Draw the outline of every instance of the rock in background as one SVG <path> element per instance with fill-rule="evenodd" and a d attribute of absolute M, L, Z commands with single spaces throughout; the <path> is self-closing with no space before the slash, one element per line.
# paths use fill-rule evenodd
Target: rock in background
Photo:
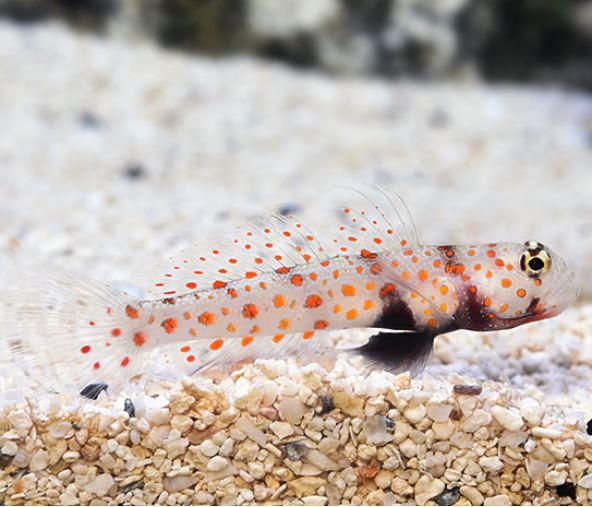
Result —
<path fill-rule="evenodd" d="M 303 67 L 313 67 L 340 74 L 369 74 L 431 78 L 483 76 L 488 79 L 550 82 L 591 89 L 592 82 L 592 1 L 518 0 L 371 0 L 362 2 L 354 0 L 204 0 L 200 1 L 182 0 L 83 0 L 74 2 L 65 0 L 3 0 L 0 4 L 0 14 L 26 23 L 60 17 L 80 29 L 91 30 L 129 39 L 147 38 L 165 46 L 214 55 L 245 53 L 255 54 Z"/>

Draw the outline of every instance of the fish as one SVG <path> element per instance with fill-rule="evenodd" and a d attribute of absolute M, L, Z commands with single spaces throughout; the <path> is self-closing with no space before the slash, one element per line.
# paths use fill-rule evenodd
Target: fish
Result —
<path fill-rule="evenodd" d="M 507 329 L 558 315 L 578 297 L 574 274 L 560 256 L 538 241 L 456 245 L 422 245 L 409 210 L 400 195 L 373 187 L 349 190 L 362 204 L 338 208 L 334 234 L 317 234 L 295 216 L 280 215 L 252 221 L 220 237 L 189 248 L 170 258 L 165 271 L 152 281 L 146 293 L 141 296 L 109 284 L 67 273 L 47 280 L 19 301 L 11 301 L 0 309 L 0 332 L 13 364 L 19 364 L 33 380 L 56 391 L 108 385 L 111 393 L 148 374 L 149 359 L 168 368 L 177 377 L 201 374 L 214 367 L 223 367 L 258 358 L 297 358 L 308 362 L 321 355 L 342 353 L 331 338 L 337 332 L 349 329 L 369 329 L 370 337 L 365 344 L 345 348 L 348 354 L 360 356 L 370 368 L 418 372 L 424 368 L 437 336 L 460 329 L 482 332 Z"/>

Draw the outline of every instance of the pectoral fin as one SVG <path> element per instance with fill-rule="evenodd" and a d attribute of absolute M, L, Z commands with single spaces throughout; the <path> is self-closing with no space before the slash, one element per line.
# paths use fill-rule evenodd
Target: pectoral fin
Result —
<path fill-rule="evenodd" d="M 353 350 L 363 356 L 365 360 L 373 366 L 396 372 L 410 371 L 414 374 L 419 373 L 424 369 L 433 348 L 435 334 L 427 332 L 381 332 L 372 336 L 366 344 Z"/>

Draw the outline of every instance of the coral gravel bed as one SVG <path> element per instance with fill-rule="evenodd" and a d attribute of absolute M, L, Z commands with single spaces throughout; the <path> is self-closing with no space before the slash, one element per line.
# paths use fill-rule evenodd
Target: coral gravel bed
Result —
<path fill-rule="evenodd" d="M 333 365 L 298 365 L 292 360 L 265 360 L 242 366 L 228 375 L 184 379 L 177 383 L 150 380 L 126 399 L 100 395 L 96 402 L 68 395 L 40 400 L 36 397 L 5 407 L 0 418 L 0 490 L 4 504 L 227 504 L 272 503 L 290 505 L 372 504 L 377 505 L 404 503 L 450 505 L 589 504 L 592 499 L 592 436 L 588 434 L 583 413 L 566 404 L 550 404 L 541 390 L 525 378 L 521 390 L 503 383 L 455 374 L 434 375 L 447 359 L 443 344 L 425 374 L 413 379 L 406 373 L 395 375 L 380 371 L 360 371 L 357 365 L 341 358 Z M 529 347 L 542 346 L 549 331 L 578 335 L 582 345 L 591 338 L 592 307 L 570 311 L 570 320 L 581 323 L 579 327 L 564 323 L 532 326 Z M 464 340 L 478 337 L 460 333 Z"/>
<path fill-rule="evenodd" d="M 585 294 L 591 295 L 592 213 L 588 195 L 592 180 L 592 108 L 587 97 L 554 91 L 367 81 L 339 81 L 296 73 L 247 60 L 211 61 L 75 35 L 56 25 L 24 30 L 0 23 L 0 73 L 11 78 L 0 81 L 0 113 L 7 127 L 0 138 L 0 278 L 3 287 L 19 284 L 22 271 L 52 263 L 103 279 L 137 283 L 135 274 L 209 231 L 267 211 L 294 211 L 314 220 L 320 187 L 327 183 L 371 181 L 400 190 L 408 201 L 426 241 L 523 240 L 532 235 L 560 251 L 577 270 Z M 173 382 L 147 381 L 118 399 L 101 394 L 96 402 L 77 396 L 26 396 L 14 391 L 4 394 L 0 426 L 0 501 L 6 504 L 242 504 L 435 503 L 443 505 L 591 503 L 592 495 L 592 441 L 585 424 L 590 417 L 592 306 L 584 304 L 556 319 L 507 332 L 488 334 L 458 332 L 437 339 L 434 357 L 423 376 L 360 371 L 355 362 L 299 366 L 290 359 L 243 365 L 232 373 Z M 357 333 L 343 333 L 342 340 L 356 339 Z M 2 365 L 4 374 L 13 373 L 14 365 Z"/>

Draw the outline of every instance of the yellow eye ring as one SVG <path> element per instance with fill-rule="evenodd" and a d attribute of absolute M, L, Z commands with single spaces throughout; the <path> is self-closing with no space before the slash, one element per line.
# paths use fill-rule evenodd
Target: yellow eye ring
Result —
<path fill-rule="evenodd" d="M 530 277 L 538 277 L 548 272 L 551 266 L 551 258 L 548 252 L 541 244 L 532 242 L 527 242 L 527 250 L 521 255 L 520 262 L 521 270 L 526 273 Z"/>

